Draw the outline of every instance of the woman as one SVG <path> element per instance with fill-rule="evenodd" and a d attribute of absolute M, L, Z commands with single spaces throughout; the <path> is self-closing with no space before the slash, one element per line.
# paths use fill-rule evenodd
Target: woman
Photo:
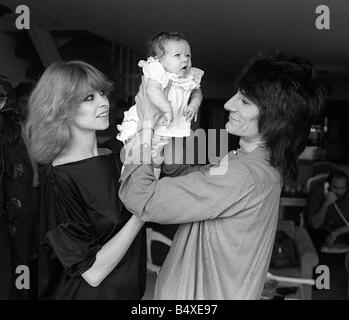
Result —
<path fill-rule="evenodd" d="M 125 166 L 121 179 L 119 195 L 126 207 L 143 220 L 166 224 L 181 223 L 167 258 L 159 274 L 156 286 L 155 299 L 259 299 L 261 294 L 268 269 L 277 225 L 279 202 L 283 179 L 295 179 L 297 175 L 297 158 L 304 148 L 314 119 L 319 114 L 322 98 L 320 87 L 310 64 L 301 58 L 275 53 L 267 55 L 258 55 L 247 65 L 237 83 L 238 91 L 224 106 L 229 113 L 226 131 L 240 137 L 240 149 L 229 153 L 217 165 L 195 166 L 173 166 L 166 172 L 182 176 L 171 178 L 167 177 L 156 181 L 151 164 Z M 143 103 L 143 108 L 139 113 L 145 123 L 140 137 L 143 156 L 142 161 L 150 163 L 151 135 L 153 126 L 159 114 L 139 96 L 139 104 Z M 214 170 L 221 166 L 221 171 Z"/>
<path fill-rule="evenodd" d="M 111 86 L 102 73 L 87 63 L 77 61 L 54 63 L 45 71 L 30 97 L 29 104 L 29 118 L 26 126 L 31 145 L 31 152 L 37 161 L 48 164 L 48 168 L 41 184 L 42 190 L 40 264 L 40 298 L 51 299 L 140 299 L 144 292 L 146 271 L 145 238 L 142 221 L 125 210 L 117 195 L 121 165 L 118 154 L 111 154 L 98 155 L 96 138 L 96 130 L 103 130 L 109 127 L 109 103 L 107 94 Z"/>

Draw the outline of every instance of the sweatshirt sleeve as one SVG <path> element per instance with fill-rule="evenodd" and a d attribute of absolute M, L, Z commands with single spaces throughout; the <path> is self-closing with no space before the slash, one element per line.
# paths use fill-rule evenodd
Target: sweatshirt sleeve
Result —
<path fill-rule="evenodd" d="M 172 178 L 167 177 L 157 180 L 155 179 L 152 166 L 145 164 L 136 166 L 131 165 L 123 171 L 121 178 L 121 185 L 119 191 L 119 196 L 127 208 L 135 215 L 146 221 L 150 221 L 165 224 L 170 224 L 185 223 L 212 219 L 223 218 L 238 214 L 244 210 L 253 191 L 254 185 L 248 168 L 241 163 L 234 164 L 233 162 L 229 162 L 225 174 L 214 174 L 211 169 L 217 165 L 210 165 L 202 166 L 195 171 L 182 176 Z"/>

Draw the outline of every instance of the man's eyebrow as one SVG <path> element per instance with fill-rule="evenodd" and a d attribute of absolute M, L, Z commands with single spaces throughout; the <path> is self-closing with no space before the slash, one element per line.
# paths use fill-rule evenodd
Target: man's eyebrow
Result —
<path fill-rule="evenodd" d="M 247 96 L 240 92 L 241 97 L 251 103 L 253 102 L 247 97 Z"/>

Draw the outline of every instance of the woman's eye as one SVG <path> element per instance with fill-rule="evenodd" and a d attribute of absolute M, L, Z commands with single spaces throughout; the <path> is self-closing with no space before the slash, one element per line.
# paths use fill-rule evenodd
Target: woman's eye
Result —
<path fill-rule="evenodd" d="M 93 100 L 94 96 L 95 95 L 91 94 L 87 96 L 84 100 L 85 101 L 89 101 Z"/>
<path fill-rule="evenodd" d="M 175 54 L 176 57 L 179 57 L 181 55 L 179 54 Z"/>
<path fill-rule="evenodd" d="M 100 95 L 104 96 L 106 94 L 105 90 L 101 90 L 103 91 L 100 91 Z"/>

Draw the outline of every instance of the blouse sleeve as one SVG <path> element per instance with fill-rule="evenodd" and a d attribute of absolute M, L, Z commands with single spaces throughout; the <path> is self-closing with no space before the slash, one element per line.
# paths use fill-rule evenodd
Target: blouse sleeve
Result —
<path fill-rule="evenodd" d="M 44 241 L 44 247 L 49 247 L 52 255 L 58 258 L 70 276 L 79 276 L 91 267 L 95 261 L 97 252 L 100 250 L 101 246 L 94 232 L 93 227 L 86 214 L 86 209 L 77 189 L 72 182 L 65 178 L 56 176 L 51 186 L 51 199 L 45 199 L 51 202 L 48 206 L 45 219 L 46 231 Z"/>
<path fill-rule="evenodd" d="M 90 225 L 86 224 L 71 222 L 59 224 L 56 228 L 49 230 L 46 235 L 48 243 L 70 276 L 79 276 L 92 266 L 96 259 L 96 255 L 101 246 L 97 242 L 94 236 Z"/>
<path fill-rule="evenodd" d="M 161 84 L 162 89 L 166 88 L 168 84 L 169 80 L 169 79 L 164 68 L 160 62 L 156 59 L 149 57 L 147 61 L 141 60 L 138 65 L 142 68 L 144 76 L 147 79 L 152 79 Z"/>
<path fill-rule="evenodd" d="M 197 89 L 200 88 L 201 80 L 204 74 L 204 71 L 198 68 L 192 67 L 194 68 L 191 68 L 190 72 L 193 77 Z"/>

